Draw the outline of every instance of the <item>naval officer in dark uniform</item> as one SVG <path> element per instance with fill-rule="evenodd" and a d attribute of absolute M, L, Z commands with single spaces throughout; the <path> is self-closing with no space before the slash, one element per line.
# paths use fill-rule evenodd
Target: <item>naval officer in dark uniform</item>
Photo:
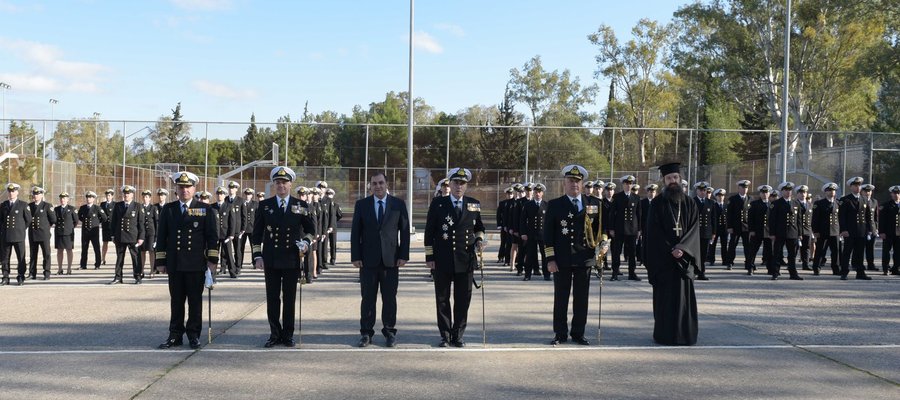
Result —
<path fill-rule="evenodd" d="M 544 240 L 549 272 L 553 273 L 554 289 L 553 326 L 555 336 L 551 344 L 556 345 L 566 342 L 570 335 L 574 342 L 583 345 L 590 345 L 589 341 L 585 338 L 591 268 L 596 265 L 596 249 L 588 244 L 585 237 L 585 226 L 587 218 L 591 217 L 590 233 L 601 236 L 597 240 L 605 241 L 605 237 L 600 230 L 601 205 L 599 199 L 581 194 L 581 181 L 589 177 L 586 169 L 578 165 L 568 165 L 561 172 L 565 178 L 564 195 L 549 202 L 544 225 Z M 568 307 L 571 292 L 573 315 L 570 329 L 567 321 Z"/>
<path fill-rule="evenodd" d="M 116 203 L 113 209 L 110 225 L 113 230 L 113 240 L 115 244 L 117 255 L 115 269 L 115 277 L 109 284 L 113 285 L 123 283 L 123 270 L 126 250 L 131 257 L 133 273 L 135 284 L 141 284 L 143 273 L 142 266 L 139 261 L 138 248 L 143 244 L 145 235 L 144 211 L 141 205 L 133 201 L 135 190 L 134 186 L 126 185 L 122 189 L 123 201 Z"/>
<path fill-rule="evenodd" d="M 309 215 L 308 204 L 291 196 L 291 186 L 296 176 L 293 170 L 287 167 L 280 166 L 273 169 L 270 175 L 276 195 L 260 202 L 251 238 L 255 269 L 264 269 L 267 305 L 267 315 L 271 334 L 263 346 L 269 348 L 281 343 L 289 348 L 297 345 L 293 338 L 297 286 L 301 269 L 301 256 L 310 250 L 315 228 Z"/>
<path fill-rule="evenodd" d="M 26 230 L 31 221 L 31 215 L 28 211 L 28 207 L 25 201 L 18 200 L 20 185 L 10 182 L 6 187 L 9 199 L 0 204 L 0 258 L 2 258 L 2 279 L 0 279 L 0 286 L 10 284 L 10 259 L 12 250 L 15 250 L 17 258 L 17 285 L 23 285 L 26 273 L 25 254 L 25 248 Z"/>
<path fill-rule="evenodd" d="M 481 205 L 478 200 L 464 195 L 469 181 L 473 178 L 471 172 L 463 168 L 455 168 L 449 171 L 450 195 L 433 199 L 428 210 L 424 241 L 427 266 L 433 271 L 437 309 L 437 323 L 441 338 L 440 347 L 465 347 L 463 337 L 467 323 L 468 310 L 472 294 L 474 269 L 478 263 L 476 255 L 482 251 L 485 245 L 484 237 L 485 229 L 481 219 Z M 453 288 L 453 306 L 451 311 L 451 284 Z"/>
<path fill-rule="evenodd" d="M 32 188 L 32 195 L 33 201 L 28 205 L 31 216 L 31 223 L 29 226 L 29 236 L 30 258 L 29 266 L 31 279 L 36 279 L 37 273 L 37 259 L 38 251 L 41 251 L 43 259 L 43 280 L 48 280 L 50 276 L 51 263 L 50 258 L 50 253 L 51 228 L 56 224 L 57 219 L 52 206 L 44 200 L 44 189 L 39 187 Z"/>
<path fill-rule="evenodd" d="M 861 186 L 864 181 L 862 177 L 853 177 L 847 183 L 850 189 L 850 193 L 841 198 L 839 208 L 840 234 L 844 239 L 844 245 L 841 258 L 841 280 L 847 280 L 851 267 L 856 270 L 856 279 L 865 280 L 873 279 L 866 275 L 863 259 L 867 237 L 870 232 L 871 225 L 868 220 L 869 216 L 868 203 L 860 196 Z"/>
<path fill-rule="evenodd" d="M 94 265 L 95 269 L 99 269 L 101 263 L 100 234 L 101 225 L 105 224 L 107 220 L 107 216 L 102 210 L 100 206 L 95 203 L 97 195 L 94 191 L 87 191 L 85 194 L 86 203 L 81 206 L 78 211 L 78 219 L 82 226 L 81 237 L 82 251 L 80 261 L 80 269 L 87 269 L 87 261 L 89 246 L 93 245 L 94 253 Z"/>
<path fill-rule="evenodd" d="M 640 203 L 640 198 L 636 195 L 631 193 L 631 187 L 636 183 L 636 178 L 630 174 L 621 178 L 623 190 L 613 196 L 610 216 L 611 227 L 608 232 L 612 240 L 612 264 L 613 272 L 610 280 L 617 280 L 620 273 L 620 260 L 624 249 L 624 256 L 628 266 L 628 280 L 641 281 L 636 272 L 636 243 L 641 229 L 640 222 L 642 218 Z"/>
<path fill-rule="evenodd" d="M 824 263 L 826 253 L 830 248 L 832 275 L 840 275 L 839 260 L 841 256 L 839 236 L 840 236 L 839 211 L 840 204 L 836 198 L 837 184 L 830 181 L 821 188 L 825 197 L 813 203 L 812 224 L 813 237 L 816 242 L 814 259 L 812 267 L 814 275 L 819 275 L 820 269 Z"/>
<path fill-rule="evenodd" d="M 202 326 L 202 298 L 206 272 L 214 272 L 218 259 L 218 240 L 215 214 L 210 210 L 210 206 L 193 198 L 199 178 L 193 173 L 183 171 L 173 174 L 172 179 L 176 187 L 177 200 L 163 205 L 160 214 L 155 246 L 155 267 L 159 272 L 168 274 L 168 285 L 170 297 L 170 313 L 169 334 L 167 340 L 158 346 L 161 350 L 182 345 L 183 337 L 186 332 L 191 349 L 200 348 L 199 338 Z M 188 316 L 185 324 L 185 300 L 188 305 Z"/>

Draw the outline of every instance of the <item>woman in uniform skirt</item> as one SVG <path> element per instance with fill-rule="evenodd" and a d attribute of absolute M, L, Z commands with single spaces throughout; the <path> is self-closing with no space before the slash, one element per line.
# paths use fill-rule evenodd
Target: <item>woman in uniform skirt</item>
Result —
<path fill-rule="evenodd" d="M 55 226 L 54 238 L 55 246 L 57 253 L 58 268 L 57 275 L 63 275 L 63 254 L 65 250 L 67 257 L 67 266 L 66 275 L 71 275 L 71 270 L 73 257 L 74 241 L 74 229 L 77 224 L 77 211 L 74 206 L 68 204 L 69 200 L 69 194 L 64 192 L 59 195 L 60 203 L 54 210 L 57 222 Z"/>

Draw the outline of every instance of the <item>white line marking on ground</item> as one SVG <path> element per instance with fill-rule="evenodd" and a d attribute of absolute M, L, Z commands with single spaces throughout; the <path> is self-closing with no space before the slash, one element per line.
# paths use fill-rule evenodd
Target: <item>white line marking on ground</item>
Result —
<path fill-rule="evenodd" d="M 900 349 L 900 344 L 870 345 L 829 345 L 825 344 L 803 345 L 786 345 L 721 345 L 699 346 L 593 346 L 583 347 L 579 346 L 545 347 L 471 347 L 463 349 L 428 348 L 396 348 L 392 349 L 384 348 L 369 348 L 365 349 L 349 348 L 329 348 L 261 349 L 257 348 L 245 349 L 205 348 L 197 351 L 215 353 L 348 353 L 371 352 L 421 353 L 440 352 L 550 352 L 559 351 L 563 352 L 580 351 L 691 351 L 714 350 L 762 350 L 803 348 L 814 349 Z M 181 353 L 189 353 L 195 350 L 120 349 L 118 350 L 46 350 L 24 351 L 0 351 L 0 355 L 52 355 L 75 354 L 129 354 L 152 353 L 160 354 Z"/>

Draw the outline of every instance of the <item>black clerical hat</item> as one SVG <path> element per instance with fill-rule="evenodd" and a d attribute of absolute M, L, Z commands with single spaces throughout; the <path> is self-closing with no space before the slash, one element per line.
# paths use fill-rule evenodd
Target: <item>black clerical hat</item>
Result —
<path fill-rule="evenodd" d="M 680 163 L 676 162 L 665 164 L 658 167 L 661 176 L 665 176 L 669 174 L 676 173 L 680 173 Z"/>

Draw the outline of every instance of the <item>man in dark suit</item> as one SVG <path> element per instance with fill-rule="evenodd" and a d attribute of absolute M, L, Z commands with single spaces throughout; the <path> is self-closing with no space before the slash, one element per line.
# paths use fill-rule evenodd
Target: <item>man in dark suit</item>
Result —
<path fill-rule="evenodd" d="M 810 265 L 810 247 L 815 244 L 812 241 L 812 218 L 813 206 L 810 199 L 808 186 L 804 185 L 800 185 L 795 188 L 796 195 L 794 199 L 795 207 L 797 207 L 800 230 L 798 240 L 798 254 L 801 264 L 803 270 L 811 270 Z"/>
<path fill-rule="evenodd" d="M 772 202 L 769 220 L 769 229 L 773 242 L 773 250 L 769 262 L 769 272 L 773 280 L 777 280 L 780 275 L 781 261 L 787 248 L 787 266 L 791 280 L 804 280 L 798 275 L 796 267 L 797 245 L 801 230 L 801 220 L 799 207 L 793 199 L 794 184 L 790 182 L 783 182 L 778 186 L 782 197 Z"/>
<path fill-rule="evenodd" d="M 202 327 L 202 298 L 206 274 L 214 272 L 218 259 L 218 239 L 215 215 L 211 210 L 210 206 L 194 199 L 195 186 L 199 179 L 194 173 L 184 171 L 173 174 L 172 180 L 176 187 L 177 200 L 164 205 L 160 214 L 155 246 L 155 267 L 161 273 L 168 274 L 168 285 L 170 296 L 170 316 L 168 340 L 158 346 L 161 350 L 182 345 L 183 337 L 186 333 L 190 347 L 197 350 L 200 346 L 199 338 Z M 185 300 L 188 305 L 188 316 L 185 324 Z"/>
<path fill-rule="evenodd" d="M 271 333 L 264 345 L 267 349 L 281 343 L 289 348 L 296 346 L 293 336 L 294 329 L 296 292 L 301 269 L 301 257 L 310 250 L 315 228 L 309 216 L 308 204 L 291 196 L 291 187 L 296 175 L 289 167 L 278 166 L 270 172 L 270 179 L 273 183 L 275 196 L 261 201 L 254 225 L 251 240 L 255 269 L 264 269 L 267 306 L 267 315 Z"/>
<path fill-rule="evenodd" d="M 631 193 L 631 187 L 636 183 L 636 178 L 630 174 L 621 178 L 622 191 L 613 195 L 610 217 L 612 225 L 608 235 L 612 238 L 612 266 L 613 272 L 610 281 L 617 281 L 620 274 L 620 262 L 624 249 L 624 256 L 628 265 L 628 280 L 641 281 L 636 272 L 636 241 L 640 233 L 641 210 L 639 197 Z"/>
<path fill-rule="evenodd" d="M 879 236 L 883 240 L 882 261 L 882 269 L 884 274 L 900 275 L 900 186 L 894 185 L 889 190 L 891 199 L 881 205 L 881 210 L 879 214 Z M 893 260 L 893 267 L 889 266 Z"/>
<path fill-rule="evenodd" d="M 865 280 L 872 280 L 866 274 L 863 259 L 867 236 L 871 232 L 868 220 L 868 203 L 860 196 L 861 186 L 864 181 L 862 177 L 853 177 L 847 183 L 851 192 L 840 199 L 839 215 L 841 236 L 844 240 L 844 246 L 841 258 L 841 280 L 847 280 L 851 267 L 856 270 L 856 279 Z"/>
<path fill-rule="evenodd" d="M 156 205 L 152 204 L 152 190 L 144 190 L 141 194 L 142 203 L 141 208 L 144 215 L 144 242 L 138 249 L 141 266 L 141 270 L 145 271 L 144 267 L 145 263 L 149 268 L 148 275 L 152 280 L 155 263 L 155 254 L 154 247 L 156 242 L 156 238 L 159 218 L 159 209 Z"/>
<path fill-rule="evenodd" d="M 101 225 L 107 221 L 107 217 L 99 205 L 95 204 L 97 194 L 92 191 L 88 191 L 85 195 L 86 203 L 79 208 L 78 213 L 78 219 L 82 226 L 81 237 L 82 251 L 80 261 L 80 269 L 87 269 L 87 261 L 89 246 L 93 244 L 94 254 L 94 265 L 95 269 L 99 269 L 101 263 L 100 236 L 100 231 Z"/>
<path fill-rule="evenodd" d="M 593 234 L 601 236 L 596 239 L 605 241 L 606 237 L 600 230 L 600 200 L 581 194 L 581 182 L 588 177 L 587 170 L 578 165 L 568 165 L 561 172 L 565 178 L 564 195 L 549 202 L 544 227 L 544 239 L 549 272 L 554 274 L 553 328 L 555 336 L 550 345 L 556 345 L 566 342 L 570 334 L 573 341 L 581 345 L 590 345 L 585 336 L 591 268 L 596 265 L 596 249 L 587 243 L 585 235 L 585 225 L 587 217 L 591 217 L 591 226 L 587 227 Z M 570 294 L 571 292 L 573 316 L 570 330 L 567 320 Z"/>
<path fill-rule="evenodd" d="M 143 272 L 142 267 L 139 261 L 137 248 L 143 244 L 145 235 L 144 231 L 145 227 L 144 216 L 141 205 L 133 201 L 135 190 L 134 186 L 126 185 L 122 188 L 123 201 L 115 204 L 112 215 L 110 224 L 113 230 L 113 238 L 117 255 L 115 269 L 115 277 L 109 284 L 113 285 L 123 283 L 123 270 L 126 250 L 129 254 L 132 262 L 135 284 L 141 284 Z"/>
<path fill-rule="evenodd" d="M 468 309 L 471 301 L 474 269 L 478 263 L 477 256 L 485 247 L 484 236 L 485 229 L 481 219 L 481 205 L 478 200 L 464 195 L 468 182 L 472 177 L 471 171 L 463 168 L 453 168 L 449 175 L 451 192 L 449 196 L 433 198 L 427 214 L 424 242 L 427 266 L 433 271 L 437 309 L 437 323 L 441 338 L 440 347 L 465 347 L 463 337 L 467 324 Z M 453 288 L 453 307 L 451 311 L 451 284 Z"/>
<path fill-rule="evenodd" d="M 547 267 L 547 261 L 545 253 L 545 245 L 543 236 L 544 224 L 544 220 L 548 204 L 543 198 L 543 194 L 546 188 L 544 184 L 535 184 L 533 191 L 533 200 L 526 203 L 524 207 L 524 211 L 525 219 L 523 227 L 523 240 L 526 249 L 525 270 L 525 281 L 531 281 L 532 274 L 543 275 L 544 279 L 548 281 L 552 279 Z M 541 263 L 538 263 L 538 255 L 540 255 Z"/>
<path fill-rule="evenodd" d="M 382 333 L 385 337 L 387 347 L 394 347 L 396 343 L 396 319 L 397 307 L 396 298 L 400 268 L 404 267 L 409 258 L 410 230 L 408 210 L 403 200 L 387 194 L 386 178 L 383 172 L 377 172 L 370 177 L 370 189 L 373 194 L 357 201 L 354 208 L 351 230 L 351 262 L 358 270 L 362 297 L 360 313 L 360 337 L 359 347 L 366 347 L 373 341 L 377 296 L 380 288 L 382 299 Z"/>
<path fill-rule="evenodd" d="M 31 215 L 26 202 L 18 199 L 20 185 L 10 182 L 6 187 L 9 198 L 0 205 L 0 258 L 2 258 L 2 279 L 0 279 L 0 286 L 9 285 L 11 251 L 15 249 L 17 260 L 17 285 L 23 285 L 26 276 L 25 249 L 26 230 L 31 222 Z"/>
<path fill-rule="evenodd" d="M 839 239 L 840 233 L 839 208 L 840 204 L 835 198 L 838 187 L 837 183 L 827 183 L 822 188 L 825 197 L 813 203 L 812 226 L 813 237 L 816 241 L 816 249 L 812 266 L 814 275 L 818 275 L 825 258 L 826 253 L 830 248 L 831 256 L 831 266 L 833 275 L 840 275 L 839 260 L 841 256 L 840 243 Z"/>
<path fill-rule="evenodd" d="M 643 264 L 644 243 L 643 238 L 646 231 L 646 226 L 647 218 L 651 201 L 655 198 L 658 190 L 658 184 L 648 184 L 645 188 L 646 197 L 642 199 L 640 203 L 641 213 L 641 218 L 640 222 L 641 234 L 638 238 L 637 245 L 636 244 L 637 252 L 636 256 L 638 263 Z"/>
<path fill-rule="evenodd" d="M 50 259 L 51 233 L 51 229 L 57 222 L 56 215 L 53 211 L 53 207 L 43 199 L 45 190 L 39 187 L 32 188 L 32 195 L 33 201 L 28 205 L 31 216 L 31 222 L 29 230 L 29 236 L 30 258 L 29 262 L 30 276 L 32 280 L 36 279 L 37 273 L 37 258 L 38 252 L 40 249 L 43 259 L 43 280 L 48 280 L 50 276 L 51 263 Z"/>
<path fill-rule="evenodd" d="M 727 212 L 727 231 L 730 237 L 728 245 L 727 258 L 722 260 L 727 270 L 731 270 L 735 261 L 738 241 L 741 241 L 745 255 L 745 260 L 749 258 L 748 251 L 752 246 L 749 233 L 749 215 L 751 199 L 748 193 L 751 183 L 748 179 L 737 182 L 738 189 L 738 193 L 730 197 L 728 201 Z"/>
<path fill-rule="evenodd" d="M 328 184 L 326 181 L 318 181 L 316 186 L 320 193 L 320 202 L 323 212 L 322 216 L 325 227 L 321 240 L 320 263 L 321 269 L 328 269 L 329 265 L 329 258 L 331 251 L 330 235 L 334 231 L 336 224 L 336 212 L 334 203 L 332 197 L 327 196 Z"/>

